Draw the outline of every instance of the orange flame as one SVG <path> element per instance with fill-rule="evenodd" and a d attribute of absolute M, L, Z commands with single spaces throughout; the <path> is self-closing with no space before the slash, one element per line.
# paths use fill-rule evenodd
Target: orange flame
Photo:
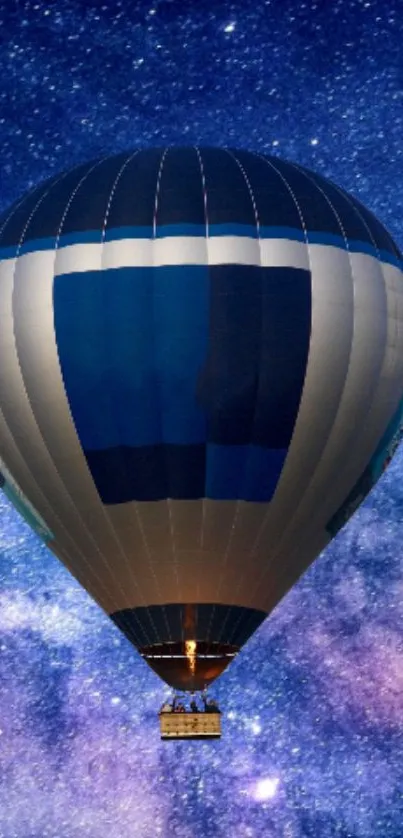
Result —
<path fill-rule="evenodd" d="M 185 653 L 188 660 L 190 670 L 193 676 L 195 672 L 196 662 L 196 654 L 197 644 L 195 640 L 185 640 Z"/>

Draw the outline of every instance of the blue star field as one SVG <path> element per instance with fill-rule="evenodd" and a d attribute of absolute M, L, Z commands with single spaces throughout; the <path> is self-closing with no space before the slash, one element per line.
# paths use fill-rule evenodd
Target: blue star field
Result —
<path fill-rule="evenodd" d="M 115 627 L 0 495 L 0 838 L 208 838 L 403 838 L 403 578 L 401 557 L 403 534 L 403 453 L 401 448 L 381 481 L 351 521 L 261 627 L 217 684 L 214 693 L 224 710 L 222 741 L 161 743 L 156 714 L 167 691 Z M 87 159 L 133 147 L 170 144 L 232 145 L 284 156 L 331 178 L 376 212 L 402 249 L 403 79 L 401 44 L 402 7 L 399 0 L 272 0 L 116 2 L 109 0 L 0 1 L 0 68 L 1 210 L 40 180 Z"/>

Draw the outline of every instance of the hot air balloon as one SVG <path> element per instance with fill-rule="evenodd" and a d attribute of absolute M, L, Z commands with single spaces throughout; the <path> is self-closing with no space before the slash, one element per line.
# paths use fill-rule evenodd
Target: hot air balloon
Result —
<path fill-rule="evenodd" d="M 131 151 L 83 164 L 38 186 L 10 209 L 0 222 L 0 466 L 2 488 L 56 555 L 112 619 L 157 674 L 175 690 L 197 692 L 213 682 L 363 500 L 381 474 L 401 436 L 403 410 L 403 282 L 401 254 L 384 227 L 365 207 L 325 178 L 278 158 L 232 149 L 183 147 Z"/>

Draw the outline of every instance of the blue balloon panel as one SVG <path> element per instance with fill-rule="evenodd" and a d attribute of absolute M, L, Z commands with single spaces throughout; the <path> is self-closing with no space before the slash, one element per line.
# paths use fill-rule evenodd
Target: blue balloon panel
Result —
<path fill-rule="evenodd" d="M 120 446 L 189 445 L 206 441 L 206 415 L 195 399 L 195 382 L 206 357 L 208 341 L 209 279 L 207 266 L 168 267 L 124 268 L 75 274 L 55 278 L 54 307 L 57 343 L 68 396 L 81 443 L 85 451 L 106 450 Z"/>
<path fill-rule="evenodd" d="M 106 504 L 171 497 L 179 499 L 206 498 L 269 501 L 276 488 L 294 428 L 305 375 L 311 327 L 311 277 L 307 270 L 234 265 L 123 268 L 57 276 L 54 287 L 55 329 L 63 377 L 73 419 L 99 494 Z"/>

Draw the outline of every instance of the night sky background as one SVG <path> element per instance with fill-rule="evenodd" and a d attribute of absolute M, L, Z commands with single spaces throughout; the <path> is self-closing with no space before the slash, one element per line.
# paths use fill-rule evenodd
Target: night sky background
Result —
<path fill-rule="evenodd" d="M 213 691 L 225 710 L 222 741 L 162 743 L 156 714 L 167 691 L 121 634 L 0 495 L 0 838 L 276 838 L 403 838 L 403 578 L 401 557 L 403 533 L 403 449 L 354 518 L 255 635 Z M 330 177 L 373 210 L 403 247 L 403 6 L 401 0 L 238 0 L 230 3 L 217 0 L 123 0 L 67 0 L 43 2 L 0 0 L 0 211 L 38 181 L 88 159 L 132 147 L 181 143 L 238 146 L 286 157 Z"/>

